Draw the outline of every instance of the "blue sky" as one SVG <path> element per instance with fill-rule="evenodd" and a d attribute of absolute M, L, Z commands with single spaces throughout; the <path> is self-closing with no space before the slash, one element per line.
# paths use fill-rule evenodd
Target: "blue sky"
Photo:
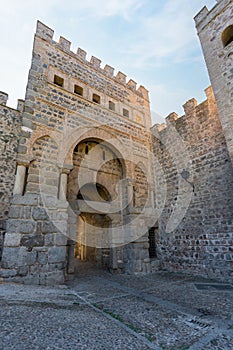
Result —
<path fill-rule="evenodd" d="M 115 74 L 119 70 L 127 74 L 128 79 L 132 78 L 140 85 L 144 85 L 150 92 L 151 108 L 153 112 L 153 122 L 159 122 L 171 112 L 176 111 L 179 115 L 183 114 L 182 105 L 189 99 L 194 97 L 200 102 L 205 99 L 203 90 L 210 84 L 200 46 L 196 33 L 193 18 L 202 7 L 206 6 L 210 9 L 216 4 L 216 0 L 99 0 L 32 0 L 9 0 L 6 5 L 6 0 L 0 0 L 1 9 L 0 74 L 1 78 L 0 90 L 9 93 L 9 103 L 10 107 L 16 107 L 17 98 L 24 98 L 28 72 L 30 65 L 33 38 L 37 18 L 55 30 L 55 40 L 58 40 L 61 34 L 72 42 L 72 50 L 76 52 L 78 46 L 87 51 L 87 57 L 96 56 L 102 60 L 102 66 L 109 64 L 115 68 Z"/>

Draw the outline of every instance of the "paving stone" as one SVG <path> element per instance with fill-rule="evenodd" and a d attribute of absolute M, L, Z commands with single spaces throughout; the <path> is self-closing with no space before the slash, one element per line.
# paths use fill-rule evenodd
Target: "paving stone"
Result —
<path fill-rule="evenodd" d="M 233 301 L 233 293 L 227 293 L 219 290 L 210 295 L 205 291 L 200 294 L 192 283 L 201 281 L 195 277 L 190 284 L 190 275 L 161 273 L 155 273 L 150 276 L 131 276 L 115 275 L 96 267 L 92 263 L 80 263 L 76 264 L 76 274 L 74 280 L 60 287 L 47 287 L 6 283 L 1 285 L 0 294 L 1 315 L 0 320 L 0 347 L 7 350 L 14 349 L 69 349 L 73 348 L 93 350 L 100 349 L 135 349 L 142 350 L 146 349 L 165 350 L 184 349 L 197 350 L 231 350 L 233 341 L 233 315 L 231 306 L 227 314 L 222 313 L 220 300 L 224 299 L 226 304 L 230 305 Z M 214 313 L 202 315 L 196 310 L 192 300 L 199 299 L 201 294 L 206 306 L 211 305 Z M 47 279 L 52 282 L 54 272 L 37 274 L 38 284 L 48 284 Z M 155 285 L 162 286 L 155 299 L 151 298 L 151 280 Z M 31 274 L 26 278 L 26 283 L 35 282 L 36 275 Z"/>

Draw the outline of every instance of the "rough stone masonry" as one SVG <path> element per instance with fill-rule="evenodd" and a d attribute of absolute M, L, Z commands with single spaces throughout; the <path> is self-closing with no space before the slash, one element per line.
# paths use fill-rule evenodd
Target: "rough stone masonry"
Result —
<path fill-rule="evenodd" d="M 174 112 L 166 118 L 166 124 L 152 126 L 148 91 L 121 72 L 114 75 L 114 68 L 108 65 L 101 67 L 101 60 L 92 56 L 88 62 L 85 51 L 78 47 L 76 54 L 70 50 L 70 42 L 61 36 L 58 43 L 53 40 L 53 30 L 38 21 L 34 42 L 31 65 L 24 101 L 19 100 L 17 111 L 7 106 L 7 94 L 0 92 L 1 135 L 0 202 L 1 207 L 0 228 L 2 254 L 0 276 L 8 281 L 47 285 L 62 283 L 74 275 L 76 259 L 93 261 L 99 266 L 117 273 L 149 273 L 156 270 L 184 271 L 232 282 L 233 272 L 233 193 L 232 144 L 233 136 L 232 119 L 233 5 L 231 0 L 220 0 L 210 12 L 205 6 L 195 18 L 212 85 L 206 89 L 207 100 L 198 105 L 194 98 L 183 104 L 185 115 L 179 118 Z"/>

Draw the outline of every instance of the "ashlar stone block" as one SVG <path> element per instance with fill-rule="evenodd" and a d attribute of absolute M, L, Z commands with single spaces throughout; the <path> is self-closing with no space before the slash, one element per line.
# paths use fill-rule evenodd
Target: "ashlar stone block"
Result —
<path fill-rule="evenodd" d="M 16 247 L 20 246 L 21 236 L 22 238 L 21 234 L 17 233 L 6 233 L 4 243 L 4 247 Z"/>
<path fill-rule="evenodd" d="M 48 262 L 51 263 L 64 262 L 66 259 L 66 246 L 54 246 L 50 248 L 49 247 L 48 254 Z"/>

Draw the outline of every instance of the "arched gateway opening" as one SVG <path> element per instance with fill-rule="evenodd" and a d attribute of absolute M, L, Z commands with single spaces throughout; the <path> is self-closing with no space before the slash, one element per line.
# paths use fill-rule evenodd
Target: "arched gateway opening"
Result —
<path fill-rule="evenodd" d="M 69 229 L 72 240 L 70 244 L 68 263 L 68 271 L 72 265 L 78 266 L 77 261 L 89 261 L 100 267 L 111 269 L 113 264 L 113 249 L 111 233 L 111 228 L 115 225 L 120 225 L 123 219 L 122 211 L 113 210 L 112 205 L 117 203 L 121 210 L 122 192 L 121 181 L 124 175 L 123 161 L 112 147 L 105 142 L 95 139 L 86 139 L 75 146 L 73 154 L 73 168 L 69 174 L 67 195 L 70 204 L 69 223 Z"/>

